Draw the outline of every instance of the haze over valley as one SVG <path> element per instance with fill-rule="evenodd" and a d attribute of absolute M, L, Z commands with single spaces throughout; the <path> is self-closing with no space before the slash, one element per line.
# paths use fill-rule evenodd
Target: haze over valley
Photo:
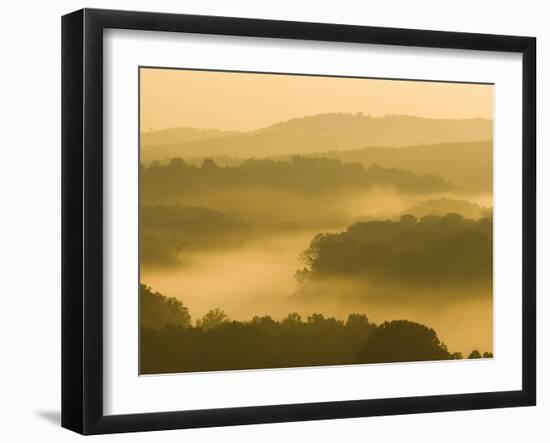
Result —
<path fill-rule="evenodd" d="M 155 130 L 143 119 L 140 141 L 140 259 L 141 297 L 156 320 L 141 315 L 145 325 L 143 371 L 148 373 L 329 364 L 462 358 L 471 355 L 492 356 L 493 347 L 492 120 L 483 113 L 441 118 L 400 114 L 371 116 L 362 112 L 341 112 L 337 106 L 335 111 L 306 114 L 250 129 L 226 125 L 193 127 L 182 118 L 181 125 Z M 407 330 L 438 346 L 416 356 L 390 355 L 364 337 L 382 337 L 394 329 L 404 335 Z M 223 357 L 205 357 L 201 350 L 235 335 L 249 347 L 227 352 Z M 176 334 L 164 329 L 162 302 L 177 307 L 181 331 Z M 315 350 L 307 358 L 278 352 L 285 339 Z M 155 103 L 141 102 L 159 122 L 169 97 Z M 315 348 L 324 340 L 342 340 L 331 352 Z M 249 355 L 261 340 L 269 351 L 255 360 Z M 193 358 L 175 349 L 193 349 Z M 199 113 L 211 108 L 198 104 Z M 406 84 L 399 89 L 406 99 Z M 442 105 L 442 115 L 451 110 Z M 208 106 L 216 107 L 214 97 Z"/>

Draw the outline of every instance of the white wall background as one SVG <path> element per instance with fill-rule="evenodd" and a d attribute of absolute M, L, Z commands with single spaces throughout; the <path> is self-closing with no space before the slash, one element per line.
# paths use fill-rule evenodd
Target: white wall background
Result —
<path fill-rule="evenodd" d="M 550 102 L 550 95 L 542 80 L 550 75 L 550 30 L 545 2 L 532 0 L 514 1 L 473 1 L 449 2 L 426 0 L 373 2 L 345 0 L 334 2 L 280 0 L 268 2 L 249 0 L 207 0 L 179 3 L 162 0 L 63 1 L 54 0 L 49 2 L 14 1 L 3 4 L 0 45 L 0 261 L 0 438 L 7 442 L 32 441 L 75 441 L 84 438 L 59 427 L 60 401 L 60 15 L 82 7 L 112 8 L 309 21 L 537 36 L 538 40 L 538 119 L 539 173 L 539 275 L 549 266 L 550 234 L 540 229 L 549 219 L 549 201 L 543 202 L 541 195 L 550 196 L 549 181 L 543 178 L 543 172 L 550 173 L 549 157 L 542 150 L 550 113 L 544 109 Z M 544 375 L 550 371 L 550 322 L 546 321 L 549 304 L 545 296 L 550 289 L 550 279 L 547 273 L 539 277 L 539 403 L 538 407 L 298 423 L 120 435 L 95 437 L 93 441 L 200 441 L 251 442 L 308 441 L 327 442 L 341 439 L 414 442 L 515 441 L 546 442 L 550 440 L 550 384 Z"/>

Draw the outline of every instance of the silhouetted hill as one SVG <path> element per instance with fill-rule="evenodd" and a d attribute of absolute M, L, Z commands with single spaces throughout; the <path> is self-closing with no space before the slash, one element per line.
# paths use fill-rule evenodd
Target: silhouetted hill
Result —
<path fill-rule="evenodd" d="M 155 205 L 151 206 L 142 206 L 140 210 L 141 224 L 141 228 L 146 231 L 150 230 L 161 231 L 165 233 L 183 232 L 187 232 L 191 230 L 198 230 L 205 232 L 225 230 L 230 231 L 243 229 L 245 225 L 236 214 L 226 214 L 202 207 L 184 207 L 176 205 L 168 206 Z"/>
<path fill-rule="evenodd" d="M 476 283 L 491 285 L 492 277 L 492 217 L 475 220 L 466 219 L 458 214 L 449 214 L 442 217 L 431 215 L 418 219 L 412 215 L 404 215 L 400 221 L 373 221 L 353 224 L 345 232 L 321 234 L 314 237 L 308 249 L 303 252 L 302 259 L 306 268 L 297 271 L 297 279 L 306 284 L 312 281 L 321 281 L 328 278 L 349 278 L 361 281 L 378 282 L 388 282 L 413 287 L 432 288 L 451 285 L 464 286 Z"/>
<path fill-rule="evenodd" d="M 249 226 L 245 223 L 235 214 L 227 214 L 201 207 L 184 207 L 176 205 L 166 206 L 159 205 L 145 206 L 140 207 L 140 257 L 142 265 L 166 266 L 178 263 L 180 253 L 198 248 L 204 249 L 234 246 L 241 243 L 249 230 Z"/>
<path fill-rule="evenodd" d="M 433 143 L 447 141 L 471 141 L 488 139 L 492 138 L 492 121 L 487 119 L 431 119 L 405 115 L 393 115 L 381 117 L 366 116 L 360 113 L 355 114 L 343 113 L 321 114 L 294 119 L 276 124 L 255 132 L 261 134 L 280 133 L 300 135 L 305 134 L 314 134 L 335 139 L 342 142 L 355 141 L 362 145 L 383 146 L 406 146 L 423 143 Z"/>
<path fill-rule="evenodd" d="M 493 145 L 492 140 L 485 141 L 435 144 L 431 145 L 426 144 L 401 148 L 379 147 L 366 147 L 358 150 L 321 152 L 311 155 L 338 159 L 345 163 L 352 162 L 359 162 L 366 166 L 376 163 L 385 168 L 407 169 L 417 174 L 434 174 L 467 189 L 479 191 L 492 192 L 492 183 Z"/>
<path fill-rule="evenodd" d="M 480 206 L 480 205 L 465 200 L 461 200 L 446 198 L 439 198 L 422 201 L 406 210 L 403 214 L 411 214 L 419 218 L 431 215 L 439 216 L 443 216 L 450 213 L 456 213 L 460 214 L 466 218 L 473 219 L 477 219 L 492 216 L 492 209 Z"/>
<path fill-rule="evenodd" d="M 372 117 L 361 114 L 342 114 L 321 114 L 282 122 L 259 130 L 231 135 L 223 133 L 218 136 L 189 141 L 182 141 L 169 145 L 164 142 L 153 145 L 149 145 L 149 140 L 153 140 L 155 133 L 149 134 L 147 142 L 142 138 L 141 159 L 145 162 L 156 160 L 160 161 L 175 157 L 231 156 L 241 158 L 304 154 L 335 150 L 348 150 L 367 146 L 394 147 L 447 142 L 461 142 L 492 139 L 492 121 L 485 119 L 431 119 L 409 116 Z M 165 140 L 169 138 L 156 137 Z"/>
<path fill-rule="evenodd" d="M 173 128 L 157 131 L 153 131 L 149 132 L 145 131 L 141 133 L 141 141 L 142 146 L 161 145 L 173 145 L 189 143 L 216 137 L 230 136 L 238 133 L 235 131 L 223 131 L 215 129 L 200 129 L 183 127 L 181 128 Z"/>
<path fill-rule="evenodd" d="M 294 157 L 287 161 L 264 159 L 250 159 L 235 167 L 220 167 L 212 160 L 205 160 L 201 166 L 190 165 L 181 159 L 174 159 L 166 165 L 141 166 L 142 202 L 167 201 L 172 197 L 180 198 L 186 195 L 212 195 L 217 191 L 226 193 L 233 188 L 249 192 L 253 189 L 284 191 L 303 194 L 313 194 L 338 190 L 365 190 L 375 188 L 391 188 L 405 193 L 426 194 L 449 191 L 455 189 L 452 185 L 436 176 L 430 175 L 421 176 L 408 171 L 390 168 L 385 168 L 373 163 L 367 168 L 358 163 L 343 163 L 337 159 Z"/>

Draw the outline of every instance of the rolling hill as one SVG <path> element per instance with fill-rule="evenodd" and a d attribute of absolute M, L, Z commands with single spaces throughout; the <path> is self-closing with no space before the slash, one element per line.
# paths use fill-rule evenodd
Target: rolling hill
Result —
<path fill-rule="evenodd" d="M 158 131 L 142 132 L 141 135 L 141 142 L 142 146 L 169 145 L 176 145 L 190 143 L 218 137 L 229 136 L 238 134 L 238 132 L 232 131 L 223 131 L 215 129 L 199 129 L 193 128 L 181 127 L 179 128 L 172 128 Z"/>
<path fill-rule="evenodd" d="M 371 117 L 360 114 L 342 114 L 322 114 L 286 121 L 255 131 L 238 133 L 184 128 L 142 134 L 141 162 L 161 161 L 176 157 L 183 158 L 213 156 L 229 156 L 238 158 L 267 157 L 281 155 L 301 155 L 327 151 L 339 151 L 357 149 L 365 146 L 394 147 L 451 142 L 467 142 L 492 139 L 492 120 L 482 119 L 430 119 L 408 116 Z"/>
<path fill-rule="evenodd" d="M 405 169 L 420 175 L 429 174 L 437 175 L 450 182 L 472 191 L 492 192 L 493 176 L 492 172 L 493 152 L 493 142 L 489 141 L 453 143 L 445 143 L 429 145 L 425 144 L 403 148 L 370 147 L 354 150 L 325 152 L 311 155 L 336 159 L 346 163 L 358 162 L 366 166 L 376 163 L 385 168 Z"/>

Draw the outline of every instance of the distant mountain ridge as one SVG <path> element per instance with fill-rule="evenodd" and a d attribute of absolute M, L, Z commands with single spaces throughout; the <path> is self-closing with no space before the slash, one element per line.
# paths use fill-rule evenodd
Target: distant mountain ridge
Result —
<path fill-rule="evenodd" d="M 493 147 L 492 140 L 476 142 L 444 143 L 428 145 L 418 145 L 398 148 L 384 147 L 371 147 L 342 151 L 319 151 L 301 156 L 310 157 L 336 159 L 346 163 L 360 163 L 367 168 L 374 164 L 387 168 L 407 170 L 419 175 L 429 174 L 439 176 L 467 191 L 492 192 L 493 173 L 492 175 Z M 186 163 L 200 166 L 206 158 L 213 160 L 220 166 L 236 167 L 244 163 L 246 159 L 228 156 L 200 156 L 185 158 Z M 264 158 L 285 161 L 290 160 L 294 155 L 277 155 Z"/>
<path fill-rule="evenodd" d="M 141 132 L 141 146 L 180 144 L 184 144 L 203 140 L 211 138 L 235 135 L 239 133 L 236 131 L 225 131 L 214 129 L 201 129 L 185 127 L 179 127 L 156 131 Z"/>
<path fill-rule="evenodd" d="M 492 120 L 479 118 L 467 119 L 432 119 L 401 115 L 378 117 L 367 116 L 362 114 L 336 113 L 332 114 L 321 114 L 293 119 L 250 132 L 229 132 L 213 130 L 200 130 L 188 128 L 160 131 L 164 133 L 141 133 L 141 162 L 160 161 L 176 157 L 182 158 L 212 156 L 229 156 L 238 158 L 265 157 L 280 155 L 302 155 L 325 151 L 358 149 L 367 146 L 394 147 L 451 142 L 467 142 L 492 139 L 493 125 Z"/>
<path fill-rule="evenodd" d="M 333 151 L 311 154 L 311 156 L 322 157 L 337 159 L 345 163 L 359 162 L 367 167 L 375 162 L 385 168 L 405 169 L 420 175 L 429 174 L 437 175 L 450 182 L 469 190 L 492 192 L 493 180 L 493 143 L 491 139 L 486 141 L 451 143 L 425 144 L 401 148 L 381 147 L 368 147 L 346 151 Z"/>

